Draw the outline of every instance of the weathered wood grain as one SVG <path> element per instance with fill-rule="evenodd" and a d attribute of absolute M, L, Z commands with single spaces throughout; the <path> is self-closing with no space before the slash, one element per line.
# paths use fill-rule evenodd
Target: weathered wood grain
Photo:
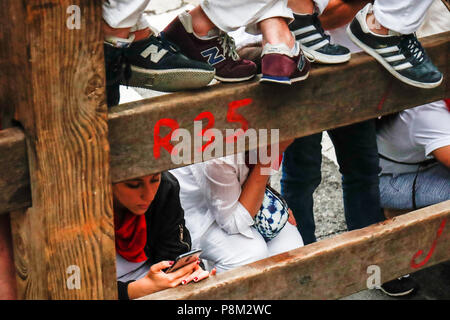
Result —
<path fill-rule="evenodd" d="M 317 132 L 350 124 L 438 100 L 450 96 L 450 49 L 450 32 L 426 38 L 422 41 L 433 60 L 445 74 L 445 82 L 437 88 L 431 90 L 415 88 L 402 83 L 394 78 L 370 57 L 363 53 L 354 55 L 348 64 L 330 66 L 314 66 L 310 76 L 306 81 L 289 86 L 261 84 L 256 81 L 236 84 L 224 84 L 198 91 L 178 93 L 118 106 L 112 109 L 109 118 L 110 133 L 112 180 L 118 181 L 180 166 L 173 163 L 168 152 L 162 148 L 160 159 L 155 159 L 153 155 L 154 139 L 154 127 L 157 121 L 164 118 L 171 118 L 177 121 L 180 127 L 188 130 L 195 137 L 193 130 L 195 117 L 203 112 L 211 112 L 215 119 L 214 127 L 222 131 L 224 137 L 226 129 L 236 129 L 241 126 L 239 122 L 227 123 L 227 114 L 229 105 L 233 100 L 252 99 L 252 104 L 236 109 L 248 122 L 248 127 L 256 130 L 263 129 L 279 129 L 280 140 L 309 135 Z M 169 131 L 161 129 L 161 137 Z M 206 119 L 202 124 L 206 127 Z M 194 152 L 191 152 L 193 162 Z"/>
<path fill-rule="evenodd" d="M 15 106 L 30 100 L 30 87 L 27 82 L 30 77 L 30 69 L 23 66 L 28 60 L 25 32 L 21 23 L 25 20 L 25 13 L 22 9 L 22 1 L 15 1 L 6 6 L 0 4 L 0 47 L 0 68 L 2 76 L 0 80 L 0 130 L 12 127 L 14 123 Z M 0 217 L 0 268 L 1 272 L 0 279 L 0 299 L 17 299 L 16 265 L 13 255 L 13 241 L 11 231 L 11 215 L 19 215 L 25 212 L 28 208 L 23 208 Z M 23 133 L 17 129 L 12 129 L 12 134 L 5 136 L 7 145 L 13 144 L 20 139 L 23 144 L 18 154 L 0 151 L 0 162 L 6 162 L 8 170 L 11 174 L 29 181 L 28 166 L 24 167 L 19 165 L 23 160 L 27 161 L 26 146 Z M 31 194 L 27 183 L 26 192 L 14 189 L 13 197 L 9 199 L 3 199 L 3 193 L 0 197 L 0 204 L 5 200 L 14 202 L 18 201 L 31 203 Z M 1 180 L 0 189 L 10 190 L 15 181 Z M 0 131 L 0 136 L 4 135 L 3 131 Z"/>
<path fill-rule="evenodd" d="M 367 267 L 375 265 L 380 268 L 381 283 L 388 281 L 450 259 L 450 200 L 445 202 L 409 213 L 362 229 L 352 231 L 250 264 L 225 272 L 201 281 L 201 282 L 166 290 L 140 298 L 144 300 L 163 299 L 169 300 L 182 299 L 222 300 L 261 299 L 336 299 L 366 289 L 369 277 L 374 273 Z M 369 280 L 369 285 L 374 283 Z"/>
<path fill-rule="evenodd" d="M 168 152 L 162 149 L 160 159 L 155 159 L 153 155 L 154 137 L 153 133 L 155 124 L 159 119 L 172 118 L 179 122 L 180 127 L 189 130 L 193 136 L 193 121 L 201 112 L 210 111 L 215 119 L 214 127 L 221 130 L 240 128 L 240 123 L 230 123 L 226 121 L 228 106 L 231 101 L 249 98 L 253 99 L 251 105 L 237 109 L 249 122 L 249 128 L 258 129 L 279 129 L 281 140 L 303 136 L 405 109 L 450 96 L 450 31 L 422 39 L 423 44 L 432 58 L 444 74 L 444 82 L 437 89 L 421 89 L 408 86 L 395 79 L 371 58 L 363 53 L 355 54 L 349 63 L 333 66 L 314 66 L 310 76 L 306 81 L 290 86 L 278 86 L 259 84 L 256 80 L 238 84 L 220 84 L 200 90 L 176 93 L 115 107 L 110 110 L 108 124 L 111 149 L 111 167 L 112 181 L 116 182 L 165 170 L 179 166 L 173 163 Z M 27 164 L 23 158 L 24 145 L 20 138 L 12 144 L 7 145 L 3 138 L 14 133 L 7 131 L 0 138 L 0 154 L 9 154 L 15 159 L 14 166 L 22 174 L 17 176 L 8 168 L 14 164 L 0 157 L 0 190 L 7 190 L 0 197 L 0 213 L 13 209 L 31 205 L 26 194 L 29 183 L 26 176 Z M 161 131 L 161 137 L 168 132 L 164 127 Z M 7 180 L 10 187 L 5 187 Z"/>
<path fill-rule="evenodd" d="M 108 133 L 104 83 L 103 43 L 101 29 L 101 3 L 85 0 L 45 0 L 27 1 L 5 0 L 0 7 L 8 12 L 22 10 L 23 21 L 9 20 L 16 30 L 12 35 L 19 33 L 26 35 L 26 41 L 21 44 L 27 47 L 28 57 L 20 62 L 29 75 L 26 85 L 30 94 L 21 98 L 15 106 L 17 117 L 24 128 L 32 198 L 32 207 L 26 212 L 14 213 L 11 218 L 17 274 L 18 296 L 22 299 L 117 299 L 113 219 L 109 157 Z M 68 29 L 66 23 L 68 18 L 67 7 L 77 4 L 81 10 L 81 29 Z M 80 288 L 71 286 L 70 277 L 74 272 L 71 265 L 80 269 Z"/>

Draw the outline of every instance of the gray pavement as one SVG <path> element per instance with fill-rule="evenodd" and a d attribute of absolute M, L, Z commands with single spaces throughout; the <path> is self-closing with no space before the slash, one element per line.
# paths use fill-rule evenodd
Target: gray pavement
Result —
<path fill-rule="evenodd" d="M 347 231 L 345 222 L 342 199 L 341 174 L 339 173 L 335 158 L 334 150 L 328 137 L 325 133 L 322 143 L 323 147 L 322 177 L 322 181 L 314 194 L 314 210 L 316 225 L 316 236 L 319 241 Z M 379 290 L 364 290 L 341 299 L 343 300 L 450 300 L 450 261 L 417 271 L 409 276 L 418 284 L 418 288 L 417 292 L 405 297 L 390 297 L 386 295 Z M 271 183 L 273 187 L 279 190 L 280 186 L 279 184 L 280 174 L 272 177 Z"/>

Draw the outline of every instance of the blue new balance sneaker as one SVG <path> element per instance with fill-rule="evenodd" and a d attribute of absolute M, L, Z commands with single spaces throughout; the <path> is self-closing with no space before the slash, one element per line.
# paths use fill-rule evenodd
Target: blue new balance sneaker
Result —
<path fill-rule="evenodd" d="M 371 31 L 366 21 L 367 14 L 372 13 L 372 4 L 369 3 L 361 10 L 357 14 L 347 29 L 347 33 L 352 41 L 367 53 L 372 56 L 393 75 L 398 79 L 412 86 L 423 88 L 433 88 L 438 86 L 442 83 L 443 75 L 432 62 L 418 40 L 415 34 L 410 34 L 404 35 L 391 31 L 386 35 L 380 35 Z"/>
<path fill-rule="evenodd" d="M 123 84 L 155 90 L 169 92 L 206 87 L 214 77 L 215 73 L 214 68 L 204 62 L 193 60 L 182 54 L 177 46 L 166 39 L 153 35 L 148 38 L 143 40 L 133 42 L 124 52 L 124 60 L 127 67 L 125 71 L 125 80 Z"/>
<path fill-rule="evenodd" d="M 127 39 L 113 37 L 107 37 L 104 42 L 104 48 L 106 79 L 107 105 L 110 107 L 118 104 L 120 99 L 120 92 L 119 88 L 121 84 L 129 86 L 138 87 L 166 92 L 170 92 L 191 89 L 195 89 L 207 86 L 214 77 L 215 73 L 214 68 L 204 62 L 192 60 L 183 55 L 176 46 L 160 36 L 152 35 L 148 38 L 138 41 L 134 41 L 134 34 Z"/>

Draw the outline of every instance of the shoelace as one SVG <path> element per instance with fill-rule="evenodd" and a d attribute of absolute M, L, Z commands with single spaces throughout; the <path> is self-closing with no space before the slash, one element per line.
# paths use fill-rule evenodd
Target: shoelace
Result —
<path fill-rule="evenodd" d="M 403 52 L 407 50 L 407 51 L 411 53 L 415 63 L 416 64 L 423 62 L 426 57 L 426 54 L 422 46 L 415 36 L 415 34 L 411 34 L 407 35 L 403 35 L 401 41 L 400 46 L 405 49 L 402 50 Z"/>
<path fill-rule="evenodd" d="M 229 57 L 231 57 L 234 61 L 239 60 L 239 56 L 236 50 L 236 47 L 234 39 L 227 34 L 223 32 L 220 32 L 218 40 L 222 47 L 225 56 L 227 56 L 227 52 Z"/>
<path fill-rule="evenodd" d="M 313 23 L 313 24 L 318 31 L 322 37 L 322 38 L 327 39 L 330 43 L 330 36 L 326 34 L 324 29 L 323 29 L 320 21 L 318 17 L 318 13 L 313 13 L 313 19 L 312 17 Z"/>

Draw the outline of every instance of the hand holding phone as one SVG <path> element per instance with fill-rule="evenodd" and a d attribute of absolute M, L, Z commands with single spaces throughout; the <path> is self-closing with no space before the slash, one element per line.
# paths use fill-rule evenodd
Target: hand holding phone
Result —
<path fill-rule="evenodd" d="M 172 272 L 180 268 L 193 262 L 198 260 L 200 255 L 202 251 L 201 249 L 194 249 L 189 252 L 179 255 L 176 259 L 173 265 L 164 272 L 168 273 Z"/>

